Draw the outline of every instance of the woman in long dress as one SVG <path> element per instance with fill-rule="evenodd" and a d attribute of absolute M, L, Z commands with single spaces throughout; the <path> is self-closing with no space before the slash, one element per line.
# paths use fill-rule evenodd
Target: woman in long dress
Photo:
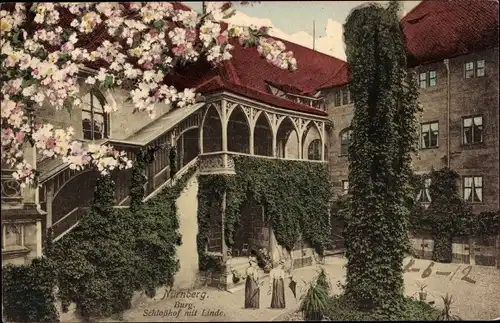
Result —
<path fill-rule="evenodd" d="M 246 272 L 245 295 L 245 308 L 258 309 L 260 302 L 260 296 L 259 273 L 259 268 L 257 264 L 257 259 L 254 257 L 249 257 L 249 266 Z"/>
<path fill-rule="evenodd" d="M 272 290 L 271 308 L 276 309 L 282 309 L 286 307 L 285 301 L 285 297 L 284 288 L 286 274 L 284 268 L 284 260 L 281 258 L 276 267 L 272 269 L 270 273 L 270 280 L 269 293 Z"/>

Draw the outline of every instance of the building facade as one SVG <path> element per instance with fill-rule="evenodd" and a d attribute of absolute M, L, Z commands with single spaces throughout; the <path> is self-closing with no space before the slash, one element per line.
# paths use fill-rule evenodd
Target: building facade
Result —
<path fill-rule="evenodd" d="M 234 170 L 232 155 L 246 155 L 261 158 L 293 159 L 317 163 L 328 163 L 335 196 L 347 194 L 349 189 L 347 152 L 351 133 L 349 129 L 354 107 L 347 86 L 349 82 L 347 63 L 293 43 L 283 41 L 288 49 L 293 51 L 300 65 L 294 74 L 274 67 L 260 57 L 255 49 L 247 49 L 235 44 L 233 59 L 214 69 L 202 61 L 177 74 L 175 86 L 194 88 L 204 96 L 203 100 L 189 107 L 174 110 L 170 105 L 158 106 L 155 119 L 140 113 L 133 114 L 134 107 L 125 100 L 125 92 L 120 90 L 103 94 L 107 100 L 114 100 L 120 108 L 118 112 L 105 113 L 97 97 L 82 84 L 83 105 L 71 112 L 43 109 L 37 117 L 60 127 L 73 126 L 76 138 L 87 143 L 108 143 L 124 151 L 132 161 L 139 150 L 149 145 L 175 147 L 177 169 L 181 171 L 195 161 L 199 163 L 199 174 L 231 174 Z M 448 166 L 461 174 L 460 189 L 464 198 L 472 203 L 474 213 L 500 208 L 499 167 L 498 13 L 498 2 L 476 1 L 424 1 L 403 18 L 402 22 L 408 45 L 410 68 L 418 73 L 420 89 L 419 100 L 424 110 L 419 116 L 419 151 L 413 161 L 415 172 L 422 173 Z M 47 228 L 52 227 L 58 238 L 69 232 L 85 214 L 93 198 L 93 190 L 98 174 L 90 170 L 79 172 L 71 170 L 59 160 L 43 159 L 32 148 L 26 147 L 27 155 L 41 174 L 39 188 L 22 190 L 9 175 L 11 171 L 2 167 L 2 263 L 23 264 L 42 254 L 42 244 Z M 156 152 L 154 163 L 147 168 L 146 198 L 150 198 L 170 182 L 170 149 L 164 148 Z M 127 207 L 131 170 L 113 173 L 116 184 L 116 207 Z M 272 233 L 258 224 L 254 226 L 262 232 L 262 241 L 238 240 L 238 254 L 251 246 L 264 243 L 273 248 Z M 229 253 L 219 232 L 215 232 L 208 249 L 226 259 Z M 258 206 L 250 205 L 243 212 L 253 218 L 260 217 Z M 419 198 L 423 204 L 431 202 L 424 186 Z M 92 70 L 82 71 L 82 78 Z M 305 252 L 298 250 L 298 258 Z"/>
<path fill-rule="evenodd" d="M 499 164 L 499 102 L 498 71 L 499 67 L 498 50 L 498 17 L 498 2 L 465 1 L 460 3 L 427 1 L 415 7 L 402 21 L 408 44 L 410 69 L 417 73 L 419 88 L 419 101 L 423 110 L 418 116 L 419 128 L 418 152 L 413 159 L 413 167 L 416 173 L 421 174 L 447 167 L 457 171 L 461 178 L 459 184 L 461 196 L 472 204 L 473 213 L 500 209 Z M 336 122 L 329 141 L 329 164 L 336 195 L 346 194 L 348 189 L 348 170 L 347 149 L 350 137 L 349 129 L 354 109 L 348 90 L 347 65 L 328 86 L 321 89 L 325 93 L 328 115 Z M 429 204 L 428 181 L 418 199 L 425 204 Z M 448 24 L 437 24 L 437 20 L 445 20 Z M 428 38 L 431 30 L 436 40 Z M 437 41 L 441 46 L 434 46 Z"/>

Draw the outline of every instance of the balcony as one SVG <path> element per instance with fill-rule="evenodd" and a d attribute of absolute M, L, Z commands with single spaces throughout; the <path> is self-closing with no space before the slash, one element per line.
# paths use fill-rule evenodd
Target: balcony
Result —
<path fill-rule="evenodd" d="M 14 179 L 12 175 L 16 170 L 5 169 L 1 169 L 1 206 L 2 209 L 13 208 L 22 208 L 22 200 L 23 200 L 21 187 L 20 182 Z"/>
<path fill-rule="evenodd" d="M 235 168 L 234 157 L 239 156 L 243 156 L 259 158 L 263 158 L 271 160 L 289 160 L 306 162 L 319 163 L 327 163 L 326 161 L 316 160 L 308 160 L 292 158 L 281 158 L 269 156 L 264 156 L 233 152 L 213 152 L 209 153 L 204 153 L 199 156 L 199 175 L 222 174 L 235 174 Z"/>

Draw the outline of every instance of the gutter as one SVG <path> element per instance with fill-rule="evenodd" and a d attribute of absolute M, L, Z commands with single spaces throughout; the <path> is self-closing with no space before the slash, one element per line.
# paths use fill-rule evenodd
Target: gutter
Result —
<path fill-rule="evenodd" d="M 450 132 L 450 76 L 449 59 L 444 59 L 444 61 L 443 62 L 446 68 L 447 74 L 447 101 L 446 99 L 447 105 L 447 152 L 446 150 L 447 158 L 447 168 L 450 168 L 451 161 L 450 148 L 450 137 L 451 139 Z"/>

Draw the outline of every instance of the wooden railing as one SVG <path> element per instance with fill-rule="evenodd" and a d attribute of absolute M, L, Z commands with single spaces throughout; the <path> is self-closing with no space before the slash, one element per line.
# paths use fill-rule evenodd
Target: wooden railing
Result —
<path fill-rule="evenodd" d="M 60 239 L 78 225 L 79 221 L 86 215 L 90 208 L 91 207 L 77 207 L 71 211 L 66 215 L 52 225 L 54 240 L 55 241 Z M 114 206 L 114 208 L 128 208 L 128 206 Z"/>
<path fill-rule="evenodd" d="M 76 207 L 71 211 L 52 225 L 54 240 L 55 241 L 60 239 L 78 225 L 79 221 L 86 215 L 90 207 Z M 147 201 L 167 186 L 173 184 L 174 181 L 185 173 L 190 168 L 197 163 L 197 157 L 179 170 L 175 175 L 172 182 L 172 177 L 160 182 L 157 178 L 164 178 L 163 174 L 170 171 L 168 166 L 149 181 L 156 184 L 150 186 L 146 182 L 146 196 L 143 201 Z M 126 205 L 118 205 L 113 208 L 130 208 Z M 154 189 L 150 190 L 152 186 Z"/>
<path fill-rule="evenodd" d="M 14 179 L 12 175 L 16 170 L 5 169 L 1 169 L 1 198 L 2 208 L 5 206 L 20 205 L 23 201 L 20 182 Z"/>

